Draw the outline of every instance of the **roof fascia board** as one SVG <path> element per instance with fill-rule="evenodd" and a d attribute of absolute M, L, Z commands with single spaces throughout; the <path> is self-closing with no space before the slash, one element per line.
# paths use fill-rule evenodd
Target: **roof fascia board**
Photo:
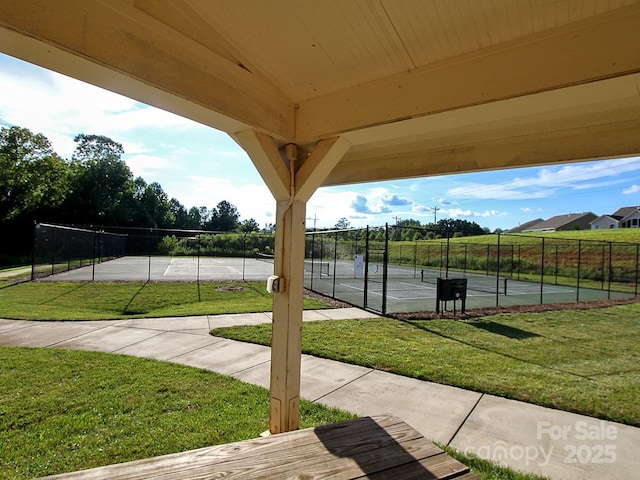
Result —
<path fill-rule="evenodd" d="M 322 185 L 331 186 L 346 184 L 467 172 L 493 170 L 579 161 L 631 156 L 640 154 L 640 118 L 630 121 L 526 135 L 462 145 L 453 145 L 419 149 L 397 153 L 389 153 L 376 156 L 374 151 L 358 157 L 348 151 L 343 159 L 332 171 Z"/>

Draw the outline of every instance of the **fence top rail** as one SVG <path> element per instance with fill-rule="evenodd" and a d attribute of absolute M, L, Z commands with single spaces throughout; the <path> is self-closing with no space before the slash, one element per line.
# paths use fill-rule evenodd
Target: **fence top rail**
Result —
<path fill-rule="evenodd" d="M 59 229 L 87 233 L 92 233 L 90 234 L 96 233 L 112 235 L 117 236 L 128 236 L 125 234 L 121 234 L 113 232 L 107 232 L 103 230 L 98 230 L 94 229 L 90 230 L 85 228 L 81 228 L 65 225 L 56 224 L 40 223 L 36 223 L 36 227 L 43 227 Z"/>

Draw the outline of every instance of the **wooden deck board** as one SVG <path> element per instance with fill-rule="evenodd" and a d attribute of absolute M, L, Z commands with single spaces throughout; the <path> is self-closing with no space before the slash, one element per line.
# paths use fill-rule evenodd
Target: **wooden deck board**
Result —
<path fill-rule="evenodd" d="M 405 480 L 414 479 L 429 479 L 478 478 L 474 476 L 467 477 L 469 469 L 448 455 L 404 422 L 393 416 L 376 416 L 276 435 L 153 458 L 54 476 L 48 479 L 107 479 L 122 480 L 151 479 L 157 480 L 228 479 L 262 479 L 293 478 L 342 480 L 361 478 Z"/>

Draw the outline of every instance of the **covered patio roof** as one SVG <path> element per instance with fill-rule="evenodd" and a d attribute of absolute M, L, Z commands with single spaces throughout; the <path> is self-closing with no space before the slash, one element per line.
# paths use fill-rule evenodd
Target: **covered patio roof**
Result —
<path fill-rule="evenodd" d="M 279 145 L 294 143 L 310 152 L 318 140 L 338 136 L 349 142 L 349 149 L 322 182 L 321 186 L 632 155 L 640 153 L 640 2 L 636 0 L 367 0 L 338 1 L 294 0 L 115 0 L 1 1 L 0 6 L 0 46 L 6 53 L 173 112 L 234 135 L 250 128 L 270 135 Z"/>
<path fill-rule="evenodd" d="M 78 0 L 0 0 L 0 51 L 177 114 L 228 133 L 246 150 L 277 201 L 275 274 L 282 279 L 275 295 L 271 385 L 271 432 L 297 429 L 302 311 L 305 209 L 308 198 L 321 186 L 507 168 L 640 154 L 640 0 Z"/>

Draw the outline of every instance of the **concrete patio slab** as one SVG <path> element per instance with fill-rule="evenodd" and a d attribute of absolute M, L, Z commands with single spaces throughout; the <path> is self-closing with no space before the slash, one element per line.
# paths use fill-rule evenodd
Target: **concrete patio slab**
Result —
<path fill-rule="evenodd" d="M 637 448 L 640 443 L 640 429 L 625 425 L 493 396 L 485 394 L 451 443 L 451 447 L 521 470 L 547 476 L 555 480 L 584 479 L 600 480 L 604 478 L 627 479 L 636 478 L 640 469 L 640 458 L 637 454 Z M 624 458 L 624 462 L 617 461 Z"/>
<path fill-rule="evenodd" d="M 452 387 L 431 383 L 374 370 L 319 400 L 320 403 L 341 408 L 362 415 L 376 415 L 385 413 L 399 415 L 427 438 L 444 443 L 448 443 L 480 398 L 481 394 Z"/>

